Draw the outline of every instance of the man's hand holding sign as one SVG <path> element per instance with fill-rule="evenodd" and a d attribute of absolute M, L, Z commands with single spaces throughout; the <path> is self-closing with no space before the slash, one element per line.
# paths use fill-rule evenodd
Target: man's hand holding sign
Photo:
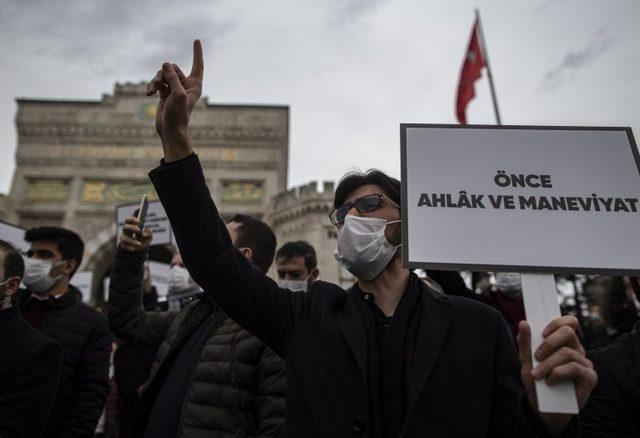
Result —
<path fill-rule="evenodd" d="M 544 340 L 534 353 L 539 362 L 537 366 L 532 366 L 531 347 L 531 329 L 525 321 L 521 325 L 517 341 L 520 351 L 521 375 L 527 395 L 533 407 L 537 410 L 535 380 L 544 379 L 551 385 L 564 381 L 573 381 L 576 386 L 576 393 L 579 406 L 583 406 L 596 382 L 597 377 L 590 362 L 584 356 L 584 351 L 576 334 L 577 320 L 572 317 L 560 317 L 550 322 L 544 331 Z M 159 91 L 160 101 L 156 117 L 156 128 L 162 140 L 165 163 L 169 164 L 188 157 L 194 153 L 187 134 L 190 115 L 202 91 L 203 71 L 204 66 L 201 44 L 197 39 L 194 43 L 194 58 L 191 73 L 187 78 L 177 65 L 166 62 L 149 85 L 147 94 L 152 95 Z M 290 311 L 296 311 L 298 300 L 305 300 L 314 293 L 291 296 L 281 291 L 277 294 L 270 295 L 260 304 L 279 305 L 279 300 L 292 300 L 288 306 L 279 307 L 277 312 Z M 541 412 L 541 417 L 549 430 L 555 434 L 561 433 L 571 419 L 572 415 L 545 414 Z M 367 422 L 358 417 L 353 420 L 353 430 L 359 431 L 366 429 Z M 253 306 L 247 306 L 246 312 L 260 312 L 262 306 L 255 301 Z M 236 302 L 224 301 L 221 305 L 230 307 L 238 313 L 244 310 L 236 307 Z M 259 319 L 275 315 L 266 311 L 254 316 Z M 174 225 L 174 220 L 171 216 L 169 205 L 165 205 L 175 230 L 182 228 Z M 406 220 L 407 199 L 403 203 L 403 220 Z M 242 295 L 234 298 L 238 303 L 251 295 Z M 264 295 L 257 294 L 250 299 L 261 300 Z M 483 364 L 469 363 L 468 367 L 482 367 Z M 406 225 L 403 231 L 403 242 L 407 240 Z M 173 181 L 173 184 L 180 185 L 182 181 Z M 199 211 L 192 211 L 191 215 L 198 215 Z M 188 252 L 186 248 L 181 248 L 183 254 Z M 179 245 L 181 236 L 176 232 Z M 219 295 L 225 300 L 231 298 Z M 163 195 L 160 189 L 159 193 L 162 200 Z M 414 198 L 409 198 L 414 206 Z M 167 198 L 167 204 L 173 202 Z M 299 305 L 305 308 L 309 304 Z M 267 281 L 259 278 L 259 282 Z M 271 321 L 272 325 L 278 321 Z M 492 400 L 485 400 L 490 404 Z"/>
<path fill-rule="evenodd" d="M 572 415 L 548 413 L 540 413 L 537 398 L 535 381 L 544 379 L 548 384 L 552 386 L 561 382 L 574 382 L 576 395 L 579 408 L 584 407 L 590 394 L 597 382 L 597 375 L 590 360 L 585 357 L 585 351 L 580 342 L 576 333 L 578 326 L 578 320 L 572 316 L 565 316 L 555 319 L 547 325 L 542 334 L 544 341 L 533 353 L 539 362 L 537 366 L 533 366 L 531 339 L 531 328 L 527 322 L 522 321 L 519 326 L 517 341 L 521 366 L 521 375 L 530 403 L 540 414 L 552 433 L 561 433 L 571 420 Z"/>

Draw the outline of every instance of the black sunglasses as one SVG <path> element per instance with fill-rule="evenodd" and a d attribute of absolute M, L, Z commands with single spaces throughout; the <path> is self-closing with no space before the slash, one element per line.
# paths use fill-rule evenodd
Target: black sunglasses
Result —
<path fill-rule="evenodd" d="M 329 214 L 330 221 L 336 226 L 344 222 L 346 215 L 354 206 L 359 213 L 365 213 L 373 211 L 380 207 L 383 198 L 392 203 L 395 207 L 400 208 L 394 201 L 384 194 L 378 193 L 380 194 L 370 194 L 357 199 L 350 203 L 346 203 L 335 209 Z"/>

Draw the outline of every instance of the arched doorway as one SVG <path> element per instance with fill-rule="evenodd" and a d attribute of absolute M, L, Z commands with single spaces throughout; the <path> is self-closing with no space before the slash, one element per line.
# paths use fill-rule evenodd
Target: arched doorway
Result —
<path fill-rule="evenodd" d="M 116 251 L 115 235 L 111 231 L 105 230 L 106 233 L 101 232 L 85 246 L 87 250 L 93 249 L 85 263 L 83 270 L 93 272 L 92 291 L 92 303 L 98 307 L 103 307 L 105 303 L 104 296 L 105 296 L 104 283 L 105 278 L 110 276 L 113 267 Z M 171 245 L 156 245 L 150 247 L 149 254 L 149 259 L 157 262 L 169 264 L 173 255 L 174 251 Z"/>

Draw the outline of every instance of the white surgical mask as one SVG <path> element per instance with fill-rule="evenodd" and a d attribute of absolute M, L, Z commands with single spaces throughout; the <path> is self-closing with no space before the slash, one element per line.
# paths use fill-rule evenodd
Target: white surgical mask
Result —
<path fill-rule="evenodd" d="M 287 289 L 293 291 L 308 292 L 308 280 L 280 280 L 279 283 L 280 288 Z"/>
<path fill-rule="evenodd" d="M 190 275 L 187 269 L 177 265 L 170 268 L 168 279 L 168 286 L 171 291 L 180 291 L 188 289 L 192 287 L 190 280 Z"/>
<path fill-rule="evenodd" d="M 25 271 L 22 281 L 30 291 L 36 294 L 42 294 L 48 291 L 62 278 L 62 274 L 53 277 L 49 276 L 51 271 L 54 266 L 52 261 L 32 258 L 25 258 Z M 62 260 L 56 267 L 60 266 L 66 262 Z"/>
<path fill-rule="evenodd" d="M 335 258 L 348 270 L 360 280 L 369 281 L 381 273 L 396 253 L 397 248 L 386 240 L 385 231 L 387 225 L 400 222 L 399 220 L 387 222 L 385 218 L 376 218 L 347 215 L 337 237 L 337 246 L 334 252 Z"/>
<path fill-rule="evenodd" d="M 522 288 L 521 281 L 519 273 L 504 273 L 500 272 L 495 274 L 496 284 L 497 289 L 501 292 L 507 296 L 511 298 L 515 298 L 519 297 L 522 293 Z"/>
<path fill-rule="evenodd" d="M 0 309 L 7 307 L 10 303 L 10 297 L 6 295 L 6 289 L 11 278 L 9 278 L 0 284 Z"/>

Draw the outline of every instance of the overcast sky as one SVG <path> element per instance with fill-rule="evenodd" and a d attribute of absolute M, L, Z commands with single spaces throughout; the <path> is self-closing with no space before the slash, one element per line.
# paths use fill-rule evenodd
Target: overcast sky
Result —
<path fill-rule="evenodd" d="M 466 49 L 476 6 L 480 9 L 504 124 L 528 124 L 633 126 L 635 136 L 640 132 L 640 2 L 636 0 L 475 0 L 193 0 L 186 2 L 139 0 L 0 0 L 0 193 L 8 192 L 14 168 L 16 137 L 14 122 L 16 97 L 79 99 L 99 99 L 103 93 L 112 93 L 114 82 L 149 80 L 165 59 L 189 66 L 193 37 L 203 40 L 206 66 L 204 92 L 212 103 L 289 105 L 291 110 L 289 186 L 315 180 L 336 180 L 349 169 L 377 167 L 399 176 L 399 122 L 456 123 L 454 105 L 460 66 Z M 486 77 L 477 83 L 477 98 L 470 104 L 468 123 L 495 123 Z"/>

